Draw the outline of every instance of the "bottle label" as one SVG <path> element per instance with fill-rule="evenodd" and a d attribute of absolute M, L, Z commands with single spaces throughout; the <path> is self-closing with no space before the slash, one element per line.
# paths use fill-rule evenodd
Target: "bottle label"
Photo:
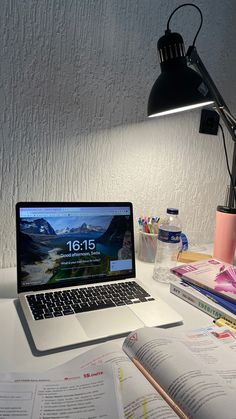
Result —
<path fill-rule="evenodd" d="M 163 241 L 161 242 L 172 243 L 179 243 L 181 238 L 181 231 L 177 231 L 173 232 L 171 231 L 163 230 L 159 228 L 158 233 L 158 240 Z"/>

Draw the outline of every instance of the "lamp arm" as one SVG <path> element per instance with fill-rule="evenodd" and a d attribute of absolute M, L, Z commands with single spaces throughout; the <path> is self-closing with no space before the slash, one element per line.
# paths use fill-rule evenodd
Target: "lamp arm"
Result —
<path fill-rule="evenodd" d="M 217 111 L 224 122 L 225 125 L 229 132 L 234 143 L 234 147 L 232 163 L 232 168 L 231 172 L 232 176 L 232 181 L 230 186 L 230 190 L 227 205 L 232 208 L 234 207 L 234 189 L 236 186 L 236 121 L 223 99 L 211 77 L 205 67 L 201 59 L 198 54 L 195 46 L 189 46 L 186 56 L 189 62 L 196 70 L 199 73 L 209 89 L 213 99 L 215 103 L 214 105 Z"/>
<path fill-rule="evenodd" d="M 216 86 L 203 63 L 197 52 L 196 47 L 190 46 L 188 50 L 186 55 L 190 64 L 193 65 L 197 72 L 199 73 L 209 89 L 214 100 L 216 109 L 222 118 L 225 124 L 231 135 L 233 141 L 236 142 L 236 133 L 235 135 L 236 126 L 235 119 L 232 115 L 228 107 L 224 101 Z"/>
<path fill-rule="evenodd" d="M 229 112 L 224 108 L 224 112 L 227 116 L 230 120 L 231 118 L 231 120 L 236 126 L 236 118 Z"/>

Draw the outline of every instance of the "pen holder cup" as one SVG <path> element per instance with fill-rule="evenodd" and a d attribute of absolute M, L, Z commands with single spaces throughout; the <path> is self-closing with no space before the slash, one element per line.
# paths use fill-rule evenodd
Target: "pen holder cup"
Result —
<path fill-rule="evenodd" d="M 157 242 L 158 234 L 153 234 L 140 231 L 139 232 L 138 255 L 138 259 L 145 262 L 154 263 L 156 254 Z"/>

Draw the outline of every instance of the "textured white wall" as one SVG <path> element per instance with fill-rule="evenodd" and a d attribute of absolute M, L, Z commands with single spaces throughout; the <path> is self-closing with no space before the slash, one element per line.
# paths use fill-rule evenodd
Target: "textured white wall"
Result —
<path fill-rule="evenodd" d="M 0 266 L 5 267 L 15 265 L 15 227 L 14 208 L 17 201 L 52 201 L 131 200 L 134 205 L 135 217 L 144 214 L 163 214 L 167 206 L 179 207 L 185 230 L 196 241 L 211 241 L 213 237 L 214 215 L 217 204 L 223 204 L 226 184 L 228 180 L 221 137 L 198 134 L 200 111 L 153 120 L 146 120 L 146 109 L 149 92 L 160 71 L 156 50 L 156 42 L 164 32 L 169 14 L 182 2 L 173 0 L 1 0 L 0 27 L 0 145 L 1 176 L 0 181 Z M 230 108 L 235 113 L 236 107 L 235 82 L 236 4 L 234 0 L 201 0 L 192 2 L 201 7 L 204 18 L 203 28 L 197 41 L 197 48 L 205 64 Z M 182 32 L 187 47 L 192 41 L 199 23 L 198 13 L 190 6 L 178 12 L 171 22 L 171 29 Z M 228 151 L 231 160 L 233 147 L 232 142 L 226 133 Z"/>

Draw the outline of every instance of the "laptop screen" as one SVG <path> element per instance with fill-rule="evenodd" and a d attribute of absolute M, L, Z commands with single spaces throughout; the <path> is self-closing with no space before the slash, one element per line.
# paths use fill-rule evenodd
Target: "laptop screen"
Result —
<path fill-rule="evenodd" d="M 17 203 L 16 208 L 17 236 L 17 254 L 18 292 L 62 287 L 134 277 L 135 273 L 133 223 L 132 203 Z"/>

